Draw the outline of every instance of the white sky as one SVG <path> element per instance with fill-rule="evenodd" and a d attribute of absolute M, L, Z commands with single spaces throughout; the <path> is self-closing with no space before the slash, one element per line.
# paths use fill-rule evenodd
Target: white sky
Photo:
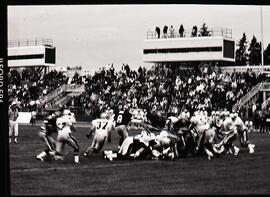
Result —
<path fill-rule="evenodd" d="M 134 70 L 141 66 L 146 65 L 142 60 L 143 41 L 146 37 L 147 30 L 154 30 L 157 25 L 162 29 L 164 25 L 171 26 L 172 24 L 177 32 L 181 23 L 185 29 L 191 29 L 195 24 L 200 28 L 204 22 L 210 28 L 218 28 L 222 27 L 232 29 L 233 33 L 233 37 L 237 43 L 245 31 L 249 42 L 254 34 L 258 41 L 261 41 L 260 10 L 260 6 L 242 5 L 172 5 L 65 5 L 43 6 L 8 6 L 8 40 L 22 39 L 47 38 L 53 39 L 57 50 L 56 63 L 57 66 L 82 66 L 84 70 L 88 70 L 92 73 L 100 67 L 113 63 L 118 70 L 124 63 L 128 63 Z M 270 26 L 269 22 L 270 16 L 270 6 L 263 6 L 263 24 L 264 48 L 270 43 Z"/>

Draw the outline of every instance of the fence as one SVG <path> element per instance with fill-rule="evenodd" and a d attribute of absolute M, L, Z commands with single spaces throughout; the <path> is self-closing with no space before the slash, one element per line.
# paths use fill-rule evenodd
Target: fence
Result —
<path fill-rule="evenodd" d="M 37 39 L 33 39 L 29 40 L 31 39 L 21 40 L 14 40 L 8 41 L 8 46 L 9 48 L 14 47 L 18 47 L 35 46 L 42 46 L 44 45 L 53 46 L 53 41 L 52 39 L 44 38 L 35 38 Z"/>
<path fill-rule="evenodd" d="M 228 38 L 232 38 L 232 30 L 227 28 L 216 28 L 214 29 L 208 29 L 209 33 L 209 36 L 220 36 Z M 189 29 L 184 31 L 183 34 L 183 36 L 179 36 L 181 35 L 176 31 L 174 30 L 172 34 L 172 36 L 170 31 L 168 28 L 168 33 L 166 34 L 162 33 L 160 34 L 160 38 L 172 38 L 189 37 L 195 37 L 193 36 L 192 35 L 192 30 Z M 156 32 L 154 31 L 147 31 L 146 39 L 157 39 L 158 37 Z M 197 33 L 197 37 L 202 37 L 199 31 Z"/>

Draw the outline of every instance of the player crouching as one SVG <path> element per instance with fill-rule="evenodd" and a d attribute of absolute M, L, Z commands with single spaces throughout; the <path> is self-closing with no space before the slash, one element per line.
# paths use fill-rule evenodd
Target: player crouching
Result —
<path fill-rule="evenodd" d="M 157 135 L 156 134 L 155 141 L 157 143 L 153 146 L 152 155 L 152 159 L 169 160 L 173 160 L 173 161 L 179 156 L 176 145 L 177 144 L 177 140 L 179 140 L 179 137 L 164 130 Z"/>
<path fill-rule="evenodd" d="M 175 158 L 175 153 L 171 142 L 172 142 L 167 132 L 161 132 L 161 134 L 156 136 L 152 133 L 147 133 L 147 132 L 143 130 L 140 135 L 132 136 L 128 136 L 123 142 L 118 152 L 114 152 L 110 150 L 105 150 L 104 153 L 104 157 L 105 159 L 109 159 L 111 161 L 114 159 L 156 159 L 169 160 L 167 159 L 174 160 Z M 166 133 L 167 135 L 164 134 Z"/>
<path fill-rule="evenodd" d="M 155 141 L 154 143 L 155 138 L 153 134 L 147 134 L 147 132 L 143 130 L 141 134 L 133 136 L 129 136 L 125 138 L 122 144 L 117 152 L 114 152 L 110 150 L 106 150 L 103 152 L 104 156 L 105 159 L 109 159 L 111 161 L 114 159 L 145 159 L 149 156 L 150 156 L 152 148 L 155 143 Z"/>

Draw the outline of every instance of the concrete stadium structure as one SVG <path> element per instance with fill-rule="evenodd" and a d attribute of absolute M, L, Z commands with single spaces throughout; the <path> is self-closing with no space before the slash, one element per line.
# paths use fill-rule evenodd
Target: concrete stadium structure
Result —
<path fill-rule="evenodd" d="M 165 37 L 157 38 L 155 33 L 151 31 L 147 32 L 147 37 L 144 41 L 143 56 L 143 61 L 150 63 L 163 63 L 170 64 L 188 62 L 200 62 L 204 61 L 211 62 L 235 62 L 235 42 L 232 38 L 232 31 L 228 29 L 222 29 L 216 30 L 212 30 L 208 36 L 199 36 L 191 37 L 189 36 L 181 37 L 177 34 L 171 37 Z"/>
<path fill-rule="evenodd" d="M 54 67 L 56 62 L 56 47 L 53 46 L 53 41 L 50 39 L 37 39 L 33 40 L 25 40 L 9 41 L 8 46 L 8 67 L 11 68 L 19 68 L 36 67 L 48 69 L 48 67 Z"/>

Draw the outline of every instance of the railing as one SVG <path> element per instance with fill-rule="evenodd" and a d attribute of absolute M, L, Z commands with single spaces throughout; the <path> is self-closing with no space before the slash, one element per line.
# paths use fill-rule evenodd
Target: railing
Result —
<path fill-rule="evenodd" d="M 59 106 L 61 103 L 61 105 L 65 105 L 71 98 L 75 96 L 80 96 L 78 95 L 82 94 L 82 92 L 71 92 L 73 93 L 69 93 L 69 94 L 64 96 L 64 97 L 57 101 L 52 105 L 54 107 Z"/>
<path fill-rule="evenodd" d="M 51 100 L 46 103 L 47 106 L 55 107 L 56 104 L 54 103 L 56 103 L 60 100 L 66 96 L 66 92 L 63 91 L 63 92 Z"/>
<path fill-rule="evenodd" d="M 59 95 L 60 94 L 65 91 L 65 85 L 63 85 L 59 87 L 52 92 L 47 95 L 40 100 L 41 105 L 42 105 L 48 102 Z"/>
<path fill-rule="evenodd" d="M 254 87 L 243 97 L 234 105 L 233 104 L 232 110 L 235 111 L 236 111 L 237 108 L 241 108 L 244 105 L 253 97 L 260 91 L 263 86 L 263 85 L 262 81 L 261 83 L 259 83 Z"/>
<path fill-rule="evenodd" d="M 189 29 L 184 31 L 182 36 L 181 37 L 177 30 L 174 30 L 171 36 L 171 33 L 169 27 L 167 33 L 168 34 L 164 34 L 161 28 L 160 37 L 161 38 L 172 38 L 189 37 L 209 37 L 207 36 L 203 36 L 201 35 L 199 29 L 197 32 L 197 36 L 192 36 L 192 30 Z M 232 38 L 232 30 L 227 28 L 217 28 L 213 29 L 209 29 L 206 31 L 209 31 L 209 36 L 213 37 L 214 36 L 222 36 L 228 38 Z M 158 37 L 156 32 L 154 31 L 148 30 L 150 31 L 147 31 L 146 39 L 157 39 Z"/>
<path fill-rule="evenodd" d="M 261 106 L 262 109 L 266 109 L 266 108 L 270 102 L 270 97 L 264 101 Z"/>
<path fill-rule="evenodd" d="M 261 88 L 261 91 L 270 91 L 270 82 L 264 82 Z"/>
<path fill-rule="evenodd" d="M 69 85 L 63 85 L 59 87 L 55 90 L 46 96 L 40 101 L 41 105 L 43 105 L 50 102 L 52 100 L 61 94 L 65 92 L 78 92 L 80 93 L 84 91 L 85 90 L 85 86 L 83 85 L 79 85 L 71 84 Z"/>
<path fill-rule="evenodd" d="M 43 45 L 53 46 L 53 41 L 52 39 L 44 38 L 38 38 L 34 39 L 31 40 L 29 39 L 23 40 L 12 40 L 8 41 L 8 46 L 9 48 L 13 47 L 17 47 L 34 46 L 45 46 Z"/>
<path fill-rule="evenodd" d="M 85 86 L 84 85 L 80 85 L 70 84 L 65 86 L 65 91 L 70 92 L 70 91 L 75 92 L 83 92 L 85 90 Z"/>

